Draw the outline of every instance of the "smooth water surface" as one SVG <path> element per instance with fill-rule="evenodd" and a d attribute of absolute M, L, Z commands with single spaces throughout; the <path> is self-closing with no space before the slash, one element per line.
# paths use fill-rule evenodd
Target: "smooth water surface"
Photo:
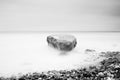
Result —
<path fill-rule="evenodd" d="M 77 45 L 75 49 L 70 52 L 62 54 L 61 52 L 52 48 L 48 46 L 46 41 L 46 37 L 51 34 L 63 34 L 61 33 L 53 33 L 35 32 L 21 33 L 23 32 L 17 33 L 11 33 L 7 32 L 9 33 L 0 33 L 0 76 L 4 75 L 3 76 L 21 73 L 25 73 L 37 71 L 37 72 L 49 70 L 55 70 L 68 69 L 80 67 L 89 65 L 93 65 L 97 63 L 97 62 L 101 60 L 94 60 L 98 55 L 89 54 L 85 54 L 85 49 L 94 49 L 98 53 L 102 51 L 120 51 L 120 33 L 99 33 L 95 32 L 91 33 L 90 32 L 82 33 L 78 32 L 64 33 L 65 34 L 70 34 L 76 37 L 77 39 Z"/>

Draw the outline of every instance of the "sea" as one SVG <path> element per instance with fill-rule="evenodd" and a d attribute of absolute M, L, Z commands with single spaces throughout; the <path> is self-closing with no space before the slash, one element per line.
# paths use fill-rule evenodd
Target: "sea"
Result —
<path fill-rule="evenodd" d="M 102 58 L 98 59 L 96 58 L 98 57 L 100 52 L 113 51 L 120 51 L 120 32 L 0 32 L 0 76 L 7 76 L 23 74 L 35 72 L 39 72 L 53 70 L 66 70 L 80 68 L 90 65 L 95 65 L 102 60 Z M 47 36 L 51 35 L 54 34 L 66 34 L 75 36 L 77 40 L 77 46 L 71 51 L 64 53 L 63 53 L 60 51 L 49 46 L 46 40 Z M 95 53 L 86 53 L 85 50 L 88 49 L 95 50 Z"/>

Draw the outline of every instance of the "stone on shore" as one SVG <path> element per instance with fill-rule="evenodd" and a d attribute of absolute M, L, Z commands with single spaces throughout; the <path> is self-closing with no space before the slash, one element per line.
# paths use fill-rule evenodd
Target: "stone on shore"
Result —
<path fill-rule="evenodd" d="M 70 51 L 76 47 L 77 41 L 75 37 L 71 35 L 50 35 L 46 37 L 48 38 L 47 39 L 48 45 L 56 49 L 63 51 Z"/>

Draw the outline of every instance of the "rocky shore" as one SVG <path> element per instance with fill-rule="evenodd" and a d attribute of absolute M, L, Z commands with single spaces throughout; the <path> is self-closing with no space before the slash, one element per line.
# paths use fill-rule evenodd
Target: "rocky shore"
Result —
<path fill-rule="evenodd" d="M 62 70 L 58 71 L 54 70 L 45 72 L 40 72 L 42 73 L 37 72 L 25 74 L 18 77 L 17 76 L 13 76 L 8 78 L 2 77 L 0 77 L 0 80 L 120 80 L 120 53 L 119 51 L 113 52 L 107 51 L 109 52 L 101 52 L 101 55 L 99 56 L 104 57 L 106 58 L 102 61 L 101 61 L 99 65 L 95 66 L 90 66 L 87 68 L 82 68 L 67 70 Z"/>

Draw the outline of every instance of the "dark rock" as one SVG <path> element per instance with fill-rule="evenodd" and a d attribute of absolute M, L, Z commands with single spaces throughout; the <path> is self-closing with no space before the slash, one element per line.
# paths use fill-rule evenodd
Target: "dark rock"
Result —
<path fill-rule="evenodd" d="M 92 49 L 87 49 L 86 48 L 85 53 L 96 53 L 96 51 Z"/>
<path fill-rule="evenodd" d="M 51 35 L 47 37 L 47 41 L 49 46 L 51 46 L 56 49 L 63 51 L 70 51 L 74 48 L 76 47 L 77 42 L 75 37 L 71 35 Z"/>

